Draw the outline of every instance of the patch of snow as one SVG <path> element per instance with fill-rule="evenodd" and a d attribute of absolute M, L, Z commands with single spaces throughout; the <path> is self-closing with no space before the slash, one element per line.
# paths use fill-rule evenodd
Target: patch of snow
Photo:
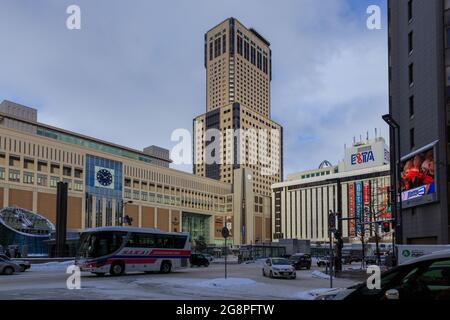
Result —
<path fill-rule="evenodd" d="M 317 288 L 319 289 L 315 289 L 307 291 L 298 292 L 298 293 L 294 295 L 294 298 L 302 300 L 312 300 L 319 295 L 335 289 L 325 288 Z"/>
<path fill-rule="evenodd" d="M 317 278 L 326 280 L 330 279 L 330 276 L 322 272 L 318 271 L 313 271 L 311 274 L 311 275 L 313 278 Z M 334 280 L 334 277 L 333 278 Z"/>
<path fill-rule="evenodd" d="M 73 261 L 55 262 L 51 262 L 39 264 L 32 264 L 31 266 L 31 270 L 66 270 L 68 266 L 74 265 L 74 261 L 72 260 Z"/>
<path fill-rule="evenodd" d="M 210 288 L 213 287 L 224 288 L 235 287 L 250 286 L 255 285 L 258 283 L 256 281 L 246 278 L 218 278 L 216 279 L 208 280 L 196 283 L 196 286 L 202 287 L 206 287 Z"/>

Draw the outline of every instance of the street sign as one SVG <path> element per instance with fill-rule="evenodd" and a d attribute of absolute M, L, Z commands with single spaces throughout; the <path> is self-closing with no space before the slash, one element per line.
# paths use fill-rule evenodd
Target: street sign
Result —
<path fill-rule="evenodd" d="M 224 239 L 225 237 L 225 239 L 229 237 L 230 235 L 229 229 L 227 227 L 223 227 L 221 232 L 223 237 Z"/>

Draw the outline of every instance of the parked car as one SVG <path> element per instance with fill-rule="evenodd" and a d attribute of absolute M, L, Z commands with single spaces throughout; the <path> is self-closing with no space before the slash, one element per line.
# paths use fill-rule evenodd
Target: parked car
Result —
<path fill-rule="evenodd" d="M 362 283 L 345 289 L 337 289 L 328 291 L 316 297 L 316 300 L 450 300 L 450 250 L 440 251 L 411 260 L 404 264 L 394 268 L 381 274 L 381 282 L 380 289 L 369 289 L 366 283 Z"/>
<path fill-rule="evenodd" d="M 284 258 L 268 258 L 265 262 L 262 271 L 263 276 L 269 276 L 270 278 L 279 277 L 294 279 L 296 278 L 296 269 L 292 266 L 290 261 Z"/>
<path fill-rule="evenodd" d="M 361 257 L 359 257 L 355 255 L 343 255 L 342 260 L 344 265 L 345 264 L 350 264 L 354 262 L 360 262 L 362 260 Z"/>
<path fill-rule="evenodd" d="M 210 263 L 210 262 L 207 257 L 203 254 L 191 254 L 190 258 L 190 262 L 191 266 L 196 266 L 200 267 L 201 266 L 208 267 Z"/>
<path fill-rule="evenodd" d="M 204 255 L 207 260 L 208 258 L 208 260 L 210 263 L 214 261 L 214 257 L 212 255 L 208 254 L 202 254 Z"/>
<path fill-rule="evenodd" d="M 311 267 L 311 255 L 308 254 L 299 253 L 292 255 L 289 259 L 289 260 L 292 265 L 297 270 L 301 270 L 299 269 L 305 268 L 309 270 Z"/>
<path fill-rule="evenodd" d="M 1 258 L 7 261 L 11 261 L 20 266 L 20 272 L 23 272 L 27 270 L 31 267 L 31 265 L 28 261 L 18 260 L 13 260 L 4 254 L 0 254 L 0 258 Z"/>
<path fill-rule="evenodd" d="M 21 267 L 19 265 L 12 261 L 8 260 L 6 260 L 0 257 L 0 274 L 11 275 L 16 272 L 20 272 L 21 271 Z"/>
<path fill-rule="evenodd" d="M 324 267 L 328 265 L 329 265 L 329 257 L 318 257 L 317 260 L 317 266 L 320 267 Z"/>

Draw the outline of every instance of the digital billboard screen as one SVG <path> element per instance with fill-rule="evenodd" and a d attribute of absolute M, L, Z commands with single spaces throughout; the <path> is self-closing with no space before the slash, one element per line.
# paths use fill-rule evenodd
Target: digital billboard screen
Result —
<path fill-rule="evenodd" d="M 436 144 L 423 148 L 417 152 L 414 153 L 403 158 L 401 162 L 401 177 L 402 199 L 403 207 L 410 207 L 427 203 L 432 202 L 437 200 L 436 180 Z"/>

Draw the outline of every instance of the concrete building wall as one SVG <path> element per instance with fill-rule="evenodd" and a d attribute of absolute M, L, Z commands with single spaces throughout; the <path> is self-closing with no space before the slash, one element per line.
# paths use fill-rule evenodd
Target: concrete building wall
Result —
<path fill-rule="evenodd" d="M 449 150 L 447 114 L 449 108 L 446 104 L 445 81 L 445 66 L 444 5 L 449 5 L 441 0 L 432 1 L 422 0 L 415 0 L 411 2 L 407 0 L 391 1 L 389 3 L 389 47 L 390 81 L 390 112 L 401 128 L 401 155 L 405 156 L 433 142 L 438 140 L 437 186 L 439 194 L 439 201 L 431 204 L 419 206 L 403 210 L 401 225 L 403 236 L 402 243 L 421 243 L 419 242 L 449 243 L 449 214 L 448 194 L 449 190 L 448 165 L 448 156 Z M 409 69 L 411 65 L 413 72 L 413 83 L 409 82 Z M 410 98 L 413 98 L 414 112 L 410 114 Z M 409 34 L 412 34 L 412 52 L 409 47 Z M 411 144 L 411 132 L 413 128 L 414 145 Z M 411 3 L 411 17 L 409 17 L 408 4 Z"/>

